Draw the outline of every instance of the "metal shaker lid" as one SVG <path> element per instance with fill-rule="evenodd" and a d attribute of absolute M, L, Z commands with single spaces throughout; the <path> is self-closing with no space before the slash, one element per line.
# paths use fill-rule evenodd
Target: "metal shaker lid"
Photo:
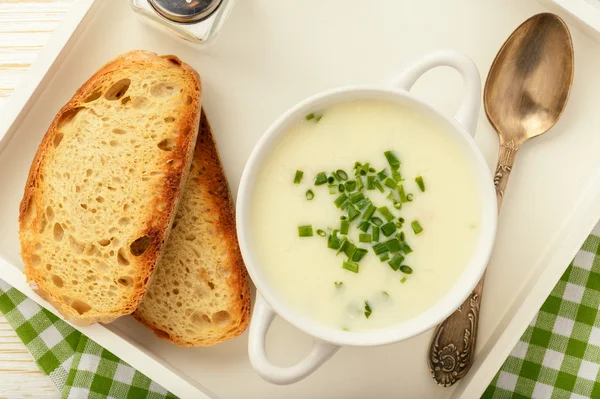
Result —
<path fill-rule="evenodd" d="M 201 21 L 211 16 L 219 7 L 223 0 L 148 0 L 149 2 L 158 13 L 164 17 L 172 21 L 182 23 L 192 23 Z"/>

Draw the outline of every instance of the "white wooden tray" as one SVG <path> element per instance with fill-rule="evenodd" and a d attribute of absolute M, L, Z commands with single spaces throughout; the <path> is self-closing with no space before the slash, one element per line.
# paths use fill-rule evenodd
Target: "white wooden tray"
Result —
<path fill-rule="evenodd" d="M 400 1 L 396 0 L 315 0 L 293 1 L 261 0 L 239 1 L 215 46 L 203 51 L 140 23 L 125 0 L 79 0 L 28 73 L 0 119 L 0 277 L 48 307 L 26 286 L 19 254 L 17 211 L 31 159 L 53 116 L 79 86 L 105 62 L 124 51 L 140 48 L 163 53 L 174 53 L 197 68 L 203 79 L 204 105 L 213 126 L 234 195 L 245 160 L 259 136 L 280 113 L 304 97 L 328 88 L 353 83 L 377 83 L 393 75 L 411 58 L 438 47 L 452 47 L 474 58 L 484 78 L 496 53 L 507 36 L 524 18 L 545 9 L 534 1 L 513 0 Z M 180 397 L 197 398 L 210 391 L 224 398 L 362 398 L 476 398 L 482 393 L 600 216 L 600 112 L 600 79 L 596 79 L 600 56 L 598 44 L 574 30 L 576 73 L 570 103 L 561 122 L 550 132 L 521 149 L 503 205 L 496 248 L 489 269 L 481 314 L 478 358 L 469 375 L 453 389 L 437 388 L 428 373 L 425 358 L 430 332 L 399 344 L 375 348 L 344 348 L 316 373 L 298 384 L 282 387 L 267 384 L 252 371 L 247 356 L 246 335 L 212 348 L 180 348 L 159 340 L 129 317 L 112 324 L 81 329 L 84 333 Z M 417 83 L 416 93 L 437 105 L 443 111 L 451 113 L 461 94 L 459 77 L 445 70 L 435 70 Z M 309 338 L 277 318 L 268 338 L 269 355 L 282 364 L 289 364 L 303 355 L 311 343 Z M 497 138 L 482 114 L 476 139 L 491 167 L 496 161 Z"/>

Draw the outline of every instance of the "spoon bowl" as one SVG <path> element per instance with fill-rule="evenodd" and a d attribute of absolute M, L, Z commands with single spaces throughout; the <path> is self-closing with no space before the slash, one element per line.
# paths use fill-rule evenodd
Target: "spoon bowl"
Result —
<path fill-rule="evenodd" d="M 500 136 L 501 142 L 513 141 L 520 144 L 547 131 L 558 121 L 566 106 L 572 84 L 574 68 L 574 57 L 571 36 L 564 22 L 554 14 L 542 13 L 534 16 L 522 23 L 506 41 L 497 55 L 492 65 L 486 82 L 484 96 L 484 106 L 487 117 Z"/>

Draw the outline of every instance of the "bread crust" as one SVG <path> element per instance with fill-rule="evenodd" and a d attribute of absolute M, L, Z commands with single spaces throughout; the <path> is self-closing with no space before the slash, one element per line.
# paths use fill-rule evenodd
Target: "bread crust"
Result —
<path fill-rule="evenodd" d="M 200 180 L 189 178 L 185 190 L 197 190 L 208 194 L 212 204 L 209 217 L 219 221 L 215 226 L 214 240 L 225 243 L 228 256 L 227 266 L 229 273 L 227 284 L 229 290 L 227 310 L 231 317 L 231 323 L 221 329 L 222 334 L 218 337 L 211 340 L 204 337 L 200 339 L 184 339 L 164 331 L 164 327 L 155 320 L 150 319 L 144 310 L 144 302 L 132 315 L 145 326 L 153 331 L 157 337 L 181 346 L 211 346 L 242 334 L 248 326 L 250 315 L 250 281 L 240 251 L 237 238 L 235 216 L 232 198 L 211 128 L 204 112 L 202 112 L 199 132 L 194 154 L 193 164 L 205 170 Z M 162 301 L 171 301 L 175 303 L 176 299 L 161 297 Z M 155 284 L 160 283 L 157 278 Z M 214 264 L 207 267 L 216 267 Z"/>
<path fill-rule="evenodd" d="M 201 85 L 199 76 L 190 66 L 182 62 L 175 56 L 162 56 L 146 51 L 132 51 L 121 55 L 106 64 L 89 79 L 60 110 L 50 125 L 39 146 L 30 169 L 19 211 L 19 218 L 21 253 L 25 266 L 25 273 L 28 281 L 34 290 L 43 298 L 52 304 L 67 320 L 81 326 L 93 324 L 97 322 L 108 323 L 121 316 L 132 313 L 142 300 L 161 255 L 189 169 L 196 138 L 200 113 Z M 189 102 L 178 116 L 176 144 L 171 154 L 173 160 L 166 167 L 162 188 L 159 194 L 153 198 L 153 209 L 159 202 L 164 205 L 165 211 L 158 214 L 145 214 L 144 228 L 136 235 L 149 237 L 150 243 L 147 249 L 142 255 L 130 260 L 139 274 L 128 299 L 122 306 L 100 314 L 91 310 L 82 314 L 65 301 L 61 293 L 44 280 L 44 271 L 33 266 L 32 260 L 38 235 L 37 228 L 43 216 L 43 188 L 45 183 L 40 177 L 44 170 L 46 162 L 54 154 L 53 141 L 59 133 L 60 124 L 86 107 L 86 100 L 93 95 L 99 83 L 126 68 L 160 68 L 173 67 L 172 63 L 180 69 L 189 85 L 186 89 L 191 93 Z"/>

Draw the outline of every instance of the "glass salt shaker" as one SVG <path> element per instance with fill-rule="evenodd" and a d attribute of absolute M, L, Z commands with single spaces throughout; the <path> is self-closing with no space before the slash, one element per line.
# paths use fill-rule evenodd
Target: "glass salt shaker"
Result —
<path fill-rule="evenodd" d="M 234 6 L 235 0 L 130 0 L 133 9 L 146 20 L 150 20 L 180 37 L 191 42 L 202 45 L 209 45 L 220 31 L 226 19 Z"/>

